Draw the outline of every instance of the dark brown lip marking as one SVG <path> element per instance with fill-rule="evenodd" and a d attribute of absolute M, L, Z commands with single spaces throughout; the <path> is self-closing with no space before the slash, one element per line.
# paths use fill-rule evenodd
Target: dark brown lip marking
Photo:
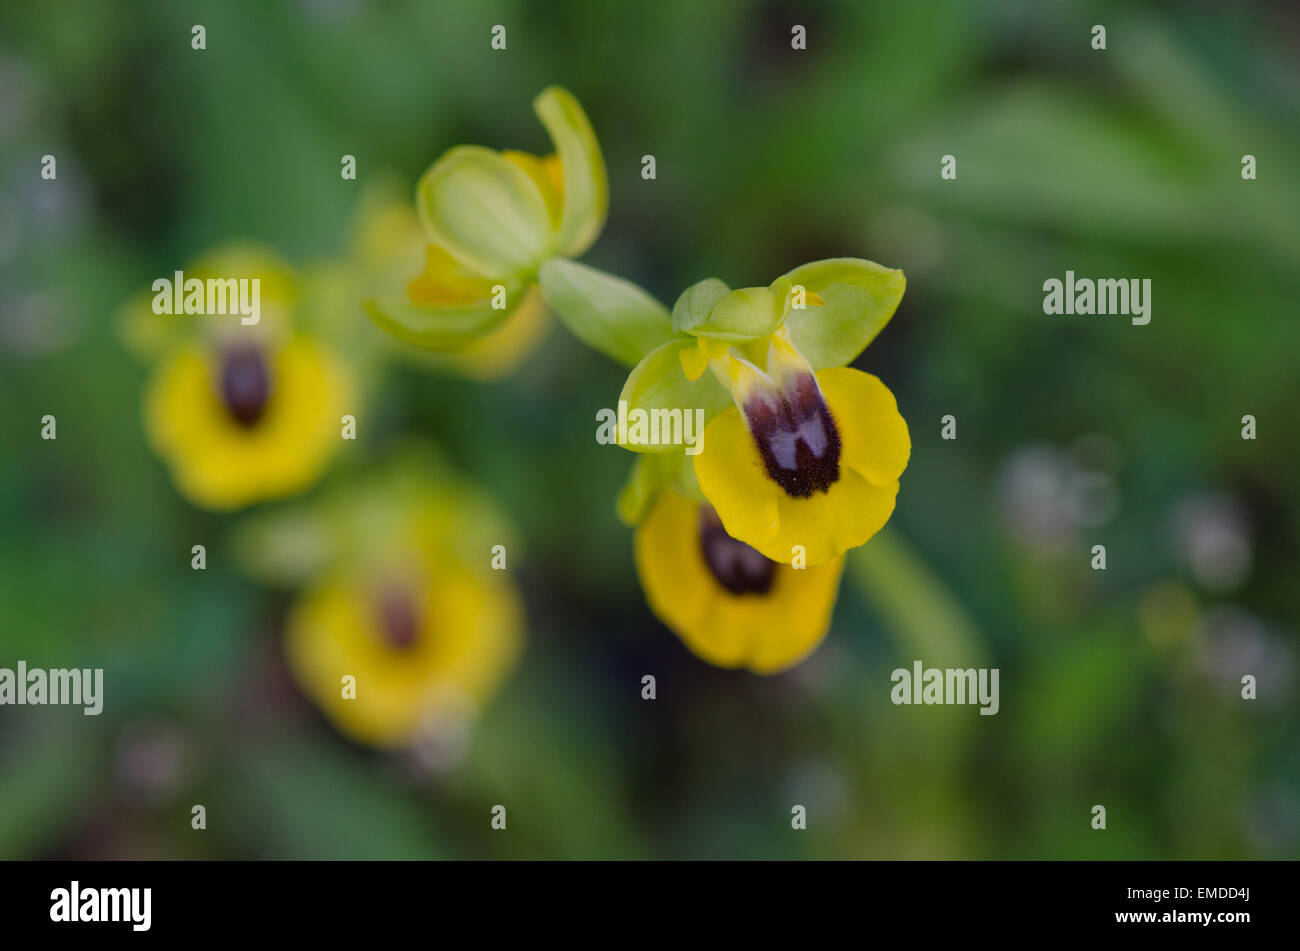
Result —
<path fill-rule="evenodd" d="M 227 351 L 223 356 L 220 369 L 220 396 L 231 416 L 244 427 L 251 428 L 262 416 L 270 396 L 271 384 L 269 370 L 260 351 L 252 347 L 239 347 Z"/>
<path fill-rule="evenodd" d="M 769 593 L 774 581 L 776 563 L 768 559 L 755 549 L 727 534 L 713 508 L 706 505 L 700 508 L 699 531 L 701 548 L 707 567 L 714 578 L 724 589 L 736 595 Z"/>
<path fill-rule="evenodd" d="M 816 491 L 826 492 L 839 479 L 841 446 L 838 430 L 813 376 L 804 372 L 795 379 L 794 384 L 773 398 L 755 397 L 746 402 L 744 410 L 751 432 L 770 477 L 793 498 L 808 498 Z"/>
<path fill-rule="evenodd" d="M 378 608 L 381 630 L 386 645 L 397 650 L 405 650 L 414 646 L 420 635 L 420 621 L 415 604 L 406 592 L 396 589 L 389 589 L 380 594 Z"/>

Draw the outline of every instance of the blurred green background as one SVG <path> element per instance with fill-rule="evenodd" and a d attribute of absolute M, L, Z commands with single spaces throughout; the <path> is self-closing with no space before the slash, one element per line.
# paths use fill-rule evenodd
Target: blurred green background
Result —
<path fill-rule="evenodd" d="M 104 666 L 107 702 L 98 719 L 68 707 L 0 708 L 0 857 L 1045 858 L 1275 858 L 1300 856 L 1300 731 L 1296 728 L 1300 440 L 1296 436 L 1300 235 L 1300 13 L 1292 3 L 978 2 L 711 3 L 140 2 L 6 3 L 0 13 L 0 666 Z M 851 556 L 830 636 L 806 664 L 772 679 L 715 669 L 692 657 L 646 608 L 613 503 L 632 456 L 593 441 L 595 410 L 614 403 L 625 372 L 559 331 L 511 378 L 481 385 L 405 366 L 382 380 L 350 465 L 361 469 L 412 433 L 432 440 L 512 516 L 527 547 L 510 565 L 529 609 L 529 648 L 454 770 L 437 771 L 345 743 L 287 679 L 279 636 L 287 599 L 240 576 L 228 559 L 232 519 L 188 506 L 142 438 L 139 395 L 147 371 L 124 352 L 112 320 L 123 300 L 212 246 L 255 238 L 301 264 L 344 250 L 365 182 L 388 176 L 406 190 L 443 150 L 461 141 L 542 152 L 548 143 L 528 104 L 549 83 L 568 86 L 588 110 L 610 167 L 611 219 L 586 261 L 639 282 L 665 301 L 707 275 L 752 286 L 816 257 L 863 256 L 906 271 L 909 289 L 893 322 L 857 363 L 895 391 L 915 446 L 889 530 Z M 920 657 L 928 665 L 1000 667 L 1002 711 L 891 705 L 889 672 Z M 1041 283 L 1070 269 L 1080 276 L 1151 278 L 1153 319 L 1045 317 Z M 190 571 L 190 545 L 208 542 L 208 571 Z M 190 804 L 207 805 L 208 831 L 190 831 Z M 509 806 L 508 832 L 489 829 L 490 807 Z M 42 154 L 58 155 L 58 182 L 40 180 Z M 357 155 L 359 181 L 340 180 L 343 153 Z M 940 180 L 940 155 L 957 156 L 958 180 Z M 790 50 L 791 25 L 807 26 L 808 51 Z M 58 441 L 38 438 L 45 413 L 58 416 Z M 658 677 L 658 700 L 640 700 L 642 674 Z M 1258 676 L 1259 700 L 1240 699 L 1244 673 Z M 496 23 L 508 26 L 508 51 L 488 48 Z M 1107 546 L 1107 570 L 1089 569 L 1091 545 Z M 794 803 L 808 807 L 808 830 L 791 831 Z M 193 23 L 206 25 L 207 51 L 190 49 Z M 1257 156 L 1258 181 L 1240 178 L 1244 153 Z M 1092 805 L 1107 806 L 1108 829 L 1090 829 Z M 658 180 L 641 180 L 642 155 L 656 155 Z M 1107 26 L 1108 49 L 1090 48 L 1094 23 Z M 943 415 L 957 417 L 957 440 L 939 438 Z M 1258 439 L 1241 439 L 1242 415 L 1257 417 Z"/>

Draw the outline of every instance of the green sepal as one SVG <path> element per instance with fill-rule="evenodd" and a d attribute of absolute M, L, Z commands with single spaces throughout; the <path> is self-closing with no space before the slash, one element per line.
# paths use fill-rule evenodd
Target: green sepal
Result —
<path fill-rule="evenodd" d="M 705 322 L 715 305 L 730 293 L 730 287 L 718 278 L 708 278 L 690 286 L 679 296 L 672 310 L 672 325 L 675 330 L 688 333 Z"/>
<path fill-rule="evenodd" d="M 674 454 L 646 454 L 638 457 L 617 497 L 616 512 L 621 521 L 629 527 L 635 527 L 648 515 L 660 493 L 666 490 L 673 491 L 689 499 L 702 503 L 706 500 L 699 489 L 690 457 Z"/>
<path fill-rule="evenodd" d="M 431 238 L 461 264 L 483 277 L 498 278 L 529 273 L 552 251 L 555 238 L 544 196 L 527 173 L 496 151 L 478 146 L 458 146 L 445 153 L 422 177 L 417 185 L 416 204 L 421 222 Z"/>
<path fill-rule="evenodd" d="M 669 313 L 665 307 L 637 285 L 594 268 L 562 258 L 554 258 L 543 264 L 538 273 L 540 287 L 546 302 L 573 334 L 589 346 L 627 366 L 633 366 L 649 351 L 678 336 L 673 330 Z"/>
<path fill-rule="evenodd" d="M 453 352 L 471 344 L 503 323 L 525 298 L 527 286 L 523 284 L 505 285 L 508 307 L 499 310 L 492 307 L 492 296 L 466 304 L 432 305 L 416 304 L 406 298 L 382 298 L 367 300 L 364 305 L 365 312 L 378 327 L 397 338 L 426 350 L 440 353 Z"/>
<path fill-rule="evenodd" d="M 702 319 L 699 315 L 705 303 L 717 292 L 720 281 L 715 286 L 706 280 L 688 290 L 687 295 L 699 287 L 696 298 L 686 301 L 680 312 L 674 309 L 682 329 L 694 336 L 731 342 L 745 342 L 768 336 L 780 327 L 784 319 L 786 298 L 768 287 L 741 288 L 717 297 Z"/>
<path fill-rule="evenodd" d="M 811 296 L 815 292 L 825 303 L 788 311 L 786 326 L 792 343 L 814 369 L 844 366 L 852 362 L 890 320 L 902 299 L 906 284 L 904 273 L 863 259 L 837 258 L 811 262 L 789 272 L 777 281 L 788 281 L 790 289 L 801 284 Z"/>
<path fill-rule="evenodd" d="M 685 428 L 685 415 L 701 408 L 705 425 L 715 416 L 733 404 L 733 398 L 712 373 L 706 372 L 693 381 L 687 379 L 680 360 L 680 353 L 686 349 L 695 349 L 698 345 L 693 338 L 671 340 L 647 354 L 631 372 L 620 394 L 619 403 L 626 403 L 628 414 L 637 409 L 648 411 L 681 409 L 683 416 L 683 433 Z M 683 444 L 650 445 L 619 442 L 624 448 L 641 453 L 685 453 Z M 700 439 L 701 427 L 691 432 Z"/>
<path fill-rule="evenodd" d="M 565 89 L 553 86 L 544 90 L 534 101 L 534 109 L 554 143 L 563 171 L 563 208 L 555 243 L 556 253 L 576 258 L 589 248 L 603 228 L 608 208 L 608 185 L 606 169 L 598 141 L 585 113 L 575 97 Z"/>

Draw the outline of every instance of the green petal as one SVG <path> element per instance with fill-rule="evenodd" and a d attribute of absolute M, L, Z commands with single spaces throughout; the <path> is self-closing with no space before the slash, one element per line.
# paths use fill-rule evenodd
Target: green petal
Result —
<path fill-rule="evenodd" d="M 730 289 L 726 283 L 716 278 L 709 278 L 688 287 L 679 297 L 672 310 L 672 322 L 674 329 L 683 332 L 688 332 L 705 323 L 710 313 L 720 300 L 730 294 Z"/>
<path fill-rule="evenodd" d="M 546 262 L 539 271 L 539 282 L 547 303 L 573 333 L 586 344 L 627 366 L 633 366 L 649 351 L 676 337 L 666 308 L 637 285 L 594 268 L 561 258 L 555 258 Z"/>
<path fill-rule="evenodd" d="M 657 410 L 681 410 L 683 415 L 703 409 L 703 424 L 707 424 L 716 414 L 733 405 L 732 396 L 711 373 L 707 372 L 694 381 L 687 380 L 679 356 L 683 349 L 694 349 L 699 345 L 691 338 L 671 340 L 647 354 L 631 372 L 619 397 L 620 403 L 626 402 L 629 414 L 637 408 L 649 412 Z M 626 448 L 636 452 L 685 454 L 683 445 L 653 445 L 620 443 Z M 701 433 L 704 427 L 692 428 L 692 433 Z"/>
<path fill-rule="evenodd" d="M 553 235 L 544 197 L 527 173 L 495 151 L 477 146 L 460 146 L 450 150 L 425 172 L 418 185 L 416 203 L 420 218 L 432 239 L 466 267 L 485 277 L 496 278 L 525 274 L 533 270 L 551 251 Z"/>
<path fill-rule="evenodd" d="M 695 295 L 684 304 L 680 298 L 681 311 L 675 308 L 676 319 L 683 322 L 682 329 L 695 336 L 727 341 L 741 342 L 754 340 L 767 336 L 780 327 L 784 317 L 785 296 L 765 287 L 737 289 L 717 298 L 704 317 L 688 327 L 684 324 L 697 318 L 710 297 L 717 293 L 718 287 L 706 281 L 694 286 L 685 293 Z"/>
<path fill-rule="evenodd" d="M 792 343 L 815 369 L 844 366 L 853 361 L 889 321 L 901 301 L 906 283 L 904 272 L 861 259 L 837 258 L 812 262 L 790 271 L 784 278 L 821 297 L 825 303 L 790 311 L 786 323 Z"/>
<path fill-rule="evenodd" d="M 559 87 L 548 87 L 534 101 L 534 110 L 552 138 L 562 165 L 564 189 L 563 210 L 556 243 L 557 252 L 570 257 L 580 256 L 592 245 L 604 225 L 608 206 L 608 184 L 605 166 L 597 138 L 581 106 L 569 92 Z"/>
<path fill-rule="evenodd" d="M 492 309 L 490 297 L 467 304 L 435 306 L 416 304 L 405 298 L 381 298 L 365 301 L 365 310 L 373 322 L 383 330 L 401 340 L 433 352 L 452 352 L 467 346 L 501 324 L 524 298 L 524 285 L 507 285 L 506 299 L 512 305 L 504 309 Z"/>

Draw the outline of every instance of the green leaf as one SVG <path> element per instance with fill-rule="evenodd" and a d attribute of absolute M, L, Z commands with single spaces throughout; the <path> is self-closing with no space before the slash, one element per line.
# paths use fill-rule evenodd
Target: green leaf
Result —
<path fill-rule="evenodd" d="M 705 322 L 715 305 L 730 293 L 730 288 L 718 278 L 709 278 L 688 287 L 679 297 L 672 310 L 672 324 L 675 329 L 682 332 L 688 332 Z"/>
<path fill-rule="evenodd" d="M 381 298 L 365 301 L 365 312 L 378 327 L 402 340 L 432 352 L 452 352 L 467 346 L 501 324 L 524 298 L 524 286 L 506 284 L 506 300 L 513 303 L 505 309 L 493 309 L 490 297 L 467 304 L 433 306 L 416 304 L 405 298 Z"/>
<path fill-rule="evenodd" d="M 561 258 L 556 258 L 544 263 L 539 272 L 539 283 L 547 303 L 574 335 L 591 347 L 627 366 L 633 366 L 649 351 L 676 337 L 667 309 L 635 284 L 582 264 Z"/>
<path fill-rule="evenodd" d="M 619 397 L 620 403 L 627 402 L 628 414 L 638 409 L 648 412 L 680 410 L 683 416 L 682 429 L 684 435 L 686 423 L 685 415 L 702 409 L 705 424 L 720 412 L 734 404 L 731 395 L 710 372 L 706 372 L 694 381 L 688 381 L 680 361 L 680 353 L 687 349 L 695 349 L 698 345 L 693 338 L 671 340 L 652 351 L 632 370 Z M 655 445 L 620 443 L 623 447 L 636 452 L 685 454 L 683 444 Z M 702 426 L 691 431 L 695 440 L 702 431 Z M 692 415 L 691 425 L 694 426 L 696 417 Z"/>
<path fill-rule="evenodd" d="M 810 304 L 804 309 L 790 311 L 786 324 L 792 343 L 815 369 L 844 366 L 853 361 L 890 320 L 901 301 L 906 283 L 904 272 L 861 259 L 837 258 L 812 262 L 790 271 L 784 278 L 823 298 L 824 304 Z"/>
<path fill-rule="evenodd" d="M 451 149 L 427 170 L 417 186 L 416 203 L 420 219 L 432 239 L 466 267 L 488 278 L 501 278 L 529 273 L 550 253 L 554 238 L 544 197 L 528 174 L 497 152 L 478 146 L 462 146 Z"/>
<path fill-rule="evenodd" d="M 603 228 L 608 208 L 608 184 L 605 166 L 598 141 L 584 111 L 572 94 L 559 87 L 547 87 L 534 102 L 534 109 L 553 141 L 562 166 L 564 188 L 562 216 L 555 245 L 558 253 L 571 257 L 579 256 L 589 248 Z"/>

